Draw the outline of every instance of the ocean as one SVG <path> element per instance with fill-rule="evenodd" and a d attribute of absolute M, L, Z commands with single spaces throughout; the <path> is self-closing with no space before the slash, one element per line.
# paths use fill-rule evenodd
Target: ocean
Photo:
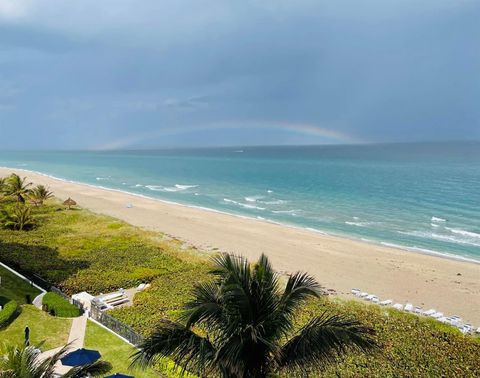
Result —
<path fill-rule="evenodd" d="M 257 147 L 131 151 L 29 151 L 0 151 L 0 166 L 32 170 L 58 178 L 123 191 L 156 199 L 209 209 L 361 240 L 406 248 L 418 252 L 441 254 L 456 258 L 480 261 L 480 143 L 444 143 L 426 144 L 413 144 L 274 147 Z"/>

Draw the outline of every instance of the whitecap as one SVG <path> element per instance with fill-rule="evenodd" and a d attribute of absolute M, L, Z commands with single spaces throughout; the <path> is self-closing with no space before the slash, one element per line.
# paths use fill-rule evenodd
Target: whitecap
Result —
<path fill-rule="evenodd" d="M 431 218 L 432 223 L 433 222 L 446 222 L 446 219 L 441 218 L 433 216 Z"/>
<path fill-rule="evenodd" d="M 236 204 L 244 208 L 250 209 L 263 210 L 261 211 L 265 210 L 265 208 L 249 204 L 239 203 L 237 202 Z"/>
<path fill-rule="evenodd" d="M 278 205 L 287 203 L 289 201 L 281 200 L 274 200 L 270 201 L 257 201 L 263 204 L 270 205 Z"/>
<path fill-rule="evenodd" d="M 245 201 L 250 202 L 257 202 L 257 201 L 262 199 L 263 197 L 264 196 L 256 195 L 258 196 L 254 196 L 244 197 Z"/>
<path fill-rule="evenodd" d="M 298 215 L 295 213 L 302 211 L 298 209 L 292 209 L 290 210 L 272 210 L 273 213 L 280 214 L 289 214 L 294 216 Z"/>
<path fill-rule="evenodd" d="M 375 222 L 359 222 L 345 221 L 344 223 L 348 225 L 350 225 L 360 227 L 366 227 L 373 224 Z"/>
<path fill-rule="evenodd" d="M 135 187 L 143 187 L 143 185 L 141 184 L 136 184 Z"/>
<path fill-rule="evenodd" d="M 273 191 L 271 190 L 267 190 L 267 193 L 273 193 Z"/>
<path fill-rule="evenodd" d="M 175 184 L 175 187 L 180 190 L 184 190 L 192 188 L 195 188 L 199 186 L 200 185 L 187 185 Z"/>
<path fill-rule="evenodd" d="M 106 177 L 96 177 L 97 182 L 98 181 L 107 180 L 110 178 Z"/>
<path fill-rule="evenodd" d="M 480 238 L 480 234 L 475 232 L 468 231 L 460 229 L 445 227 L 445 228 L 453 233 L 461 235 L 472 238 Z"/>
<path fill-rule="evenodd" d="M 474 241 L 470 239 L 462 238 L 450 235 L 446 235 L 433 232 L 417 231 L 396 231 L 401 234 L 422 238 L 437 240 L 446 242 L 450 243 L 467 245 L 480 246 L 480 244 L 478 241 Z"/>
<path fill-rule="evenodd" d="M 156 191 L 163 191 L 164 188 L 162 186 L 154 185 L 146 185 L 145 187 L 149 189 L 149 190 Z M 136 186 L 138 186 L 137 184 Z"/>

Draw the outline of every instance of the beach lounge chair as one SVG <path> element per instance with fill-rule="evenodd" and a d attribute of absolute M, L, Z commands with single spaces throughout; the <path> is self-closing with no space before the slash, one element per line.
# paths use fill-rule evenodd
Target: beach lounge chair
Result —
<path fill-rule="evenodd" d="M 385 306 L 390 305 L 394 302 L 390 299 L 389 299 L 379 302 L 380 305 Z"/>
<path fill-rule="evenodd" d="M 476 330 L 476 333 L 479 334 L 480 334 L 480 328 L 479 326 Z"/>
<path fill-rule="evenodd" d="M 370 294 L 365 297 L 364 298 L 365 300 L 370 301 L 377 296 L 374 296 L 376 295 Z"/>
<path fill-rule="evenodd" d="M 438 319 L 444 316 L 445 315 L 441 312 L 437 312 L 431 315 L 430 316 L 435 319 Z"/>
<path fill-rule="evenodd" d="M 437 320 L 443 323 L 449 323 L 449 321 L 447 317 L 443 316 L 437 319 Z"/>
<path fill-rule="evenodd" d="M 469 324 L 465 324 L 461 329 L 460 327 L 460 331 L 465 334 L 470 333 L 472 330 L 472 326 Z"/>
<path fill-rule="evenodd" d="M 379 303 L 379 298 L 378 297 L 374 297 L 374 299 L 373 297 L 371 301 L 374 303 Z"/>
<path fill-rule="evenodd" d="M 355 288 L 354 287 L 351 291 L 352 294 L 356 295 L 360 293 L 362 291 L 359 289 Z"/>
<path fill-rule="evenodd" d="M 417 307 L 419 306 L 415 307 L 414 312 L 417 314 L 421 314 L 422 312 L 422 307 Z"/>
<path fill-rule="evenodd" d="M 369 294 L 366 292 L 362 292 L 358 295 L 362 298 L 367 297 Z"/>
<path fill-rule="evenodd" d="M 407 303 L 405 306 L 404 310 L 408 312 L 412 312 L 414 309 L 413 305 L 411 303 Z"/>
<path fill-rule="evenodd" d="M 397 303 L 392 306 L 392 307 L 398 310 L 403 310 L 404 308 L 403 304 Z"/>
<path fill-rule="evenodd" d="M 436 313 L 436 310 L 435 309 L 431 309 L 427 311 L 425 311 L 424 310 L 423 315 L 428 316 L 430 316 Z"/>

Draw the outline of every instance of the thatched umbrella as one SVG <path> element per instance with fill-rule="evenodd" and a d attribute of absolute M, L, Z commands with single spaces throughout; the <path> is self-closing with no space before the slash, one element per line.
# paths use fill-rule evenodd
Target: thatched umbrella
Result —
<path fill-rule="evenodd" d="M 63 206 L 64 205 L 68 206 L 68 209 L 70 209 L 72 205 L 73 206 L 77 205 L 76 201 L 75 201 L 69 197 L 68 199 L 63 202 Z"/>

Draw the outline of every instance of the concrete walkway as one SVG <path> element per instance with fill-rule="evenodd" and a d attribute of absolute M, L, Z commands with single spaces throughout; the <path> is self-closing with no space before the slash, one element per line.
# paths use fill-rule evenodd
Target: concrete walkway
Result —
<path fill-rule="evenodd" d="M 46 293 L 47 292 L 43 292 L 36 297 L 35 298 L 32 303 L 34 306 L 40 309 L 42 309 L 43 298 Z"/>
<path fill-rule="evenodd" d="M 73 319 L 68 339 L 68 352 L 71 352 L 84 347 L 85 334 L 87 323 L 88 318 L 84 315 Z M 43 352 L 38 357 L 41 361 L 52 356 L 62 348 L 60 347 L 53 349 Z M 61 375 L 65 374 L 72 368 L 69 366 L 65 366 L 58 362 L 55 368 L 55 373 Z"/>

